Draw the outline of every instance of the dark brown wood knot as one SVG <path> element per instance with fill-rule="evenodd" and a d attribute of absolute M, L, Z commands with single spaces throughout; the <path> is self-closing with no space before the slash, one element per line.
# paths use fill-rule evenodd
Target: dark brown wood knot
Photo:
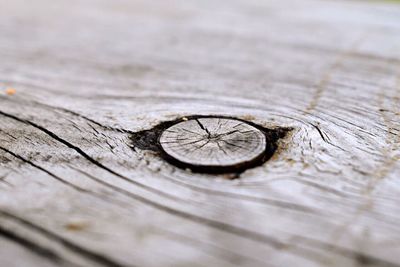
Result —
<path fill-rule="evenodd" d="M 273 155 L 277 148 L 277 141 L 285 136 L 291 129 L 287 128 L 276 128 L 270 129 L 238 118 L 215 116 L 192 116 L 188 117 L 184 117 L 174 121 L 164 122 L 156 126 L 152 129 L 131 134 L 131 138 L 134 148 L 156 151 L 162 157 L 175 166 L 185 169 L 189 169 L 194 172 L 207 173 L 240 173 L 247 169 L 261 165 L 269 159 Z"/>

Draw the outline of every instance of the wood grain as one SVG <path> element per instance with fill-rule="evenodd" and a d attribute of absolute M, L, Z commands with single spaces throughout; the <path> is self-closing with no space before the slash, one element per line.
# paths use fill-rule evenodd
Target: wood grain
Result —
<path fill-rule="evenodd" d="M 283 128 L 269 129 L 245 120 L 230 117 L 212 116 L 195 116 L 184 117 L 174 121 L 167 121 L 160 124 L 151 129 L 134 133 L 130 137 L 133 144 L 133 149 L 140 148 L 146 150 L 151 150 L 157 152 L 158 156 L 163 158 L 175 166 L 189 171 L 202 173 L 215 174 L 231 174 L 224 177 L 239 178 L 240 174 L 251 168 L 257 167 L 262 165 L 273 156 L 278 147 L 277 143 L 288 134 L 292 129 L 288 128 Z"/>
<path fill-rule="evenodd" d="M 267 144 L 266 138 L 262 131 L 248 124 L 238 120 L 223 118 L 197 118 L 178 123 L 166 129 L 162 134 L 159 141 L 164 152 L 177 160 L 190 166 L 202 166 L 206 168 L 221 167 L 233 167 L 246 162 L 251 162 L 263 155 L 265 152 Z"/>
<path fill-rule="evenodd" d="M 246 0 L 222 1 L 64 0 L 0 1 L 0 266 L 14 267 L 59 266 L 394 266 L 400 266 L 400 196 L 400 6 L 389 2 L 300 0 L 290 2 Z M 278 143 L 278 150 L 268 162 L 241 174 L 240 179 L 230 180 L 217 175 L 194 173 L 172 166 L 150 150 L 132 149 L 131 133 L 150 129 L 162 122 L 196 114 L 238 117 L 269 128 L 286 127 L 295 129 Z"/>

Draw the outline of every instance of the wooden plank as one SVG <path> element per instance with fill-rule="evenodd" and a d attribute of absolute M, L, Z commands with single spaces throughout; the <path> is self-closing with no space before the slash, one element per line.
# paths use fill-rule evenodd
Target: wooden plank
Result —
<path fill-rule="evenodd" d="M 290 2 L 245 0 L 223 1 L 157 1 L 129 0 L 49 1 L 0 1 L 0 266 L 153 266 L 400 266 L 399 187 L 400 125 L 400 6 L 389 2 L 300 0 Z M 149 129 L 163 122 L 193 115 L 213 115 L 239 118 L 268 128 L 285 127 L 295 129 L 278 142 L 278 149 L 270 160 L 261 166 L 249 170 L 232 180 L 223 175 L 195 173 L 173 166 L 154 152 L 132 147 L 132 133 Z"/>

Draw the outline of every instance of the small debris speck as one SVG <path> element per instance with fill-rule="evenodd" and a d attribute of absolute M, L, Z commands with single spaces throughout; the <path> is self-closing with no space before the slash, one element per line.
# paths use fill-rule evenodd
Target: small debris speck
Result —
<path fill-rule="evenodd" d="M 81 231 L 87 228 L 90 225 L 86 222 L 82 221 L 73 221 L 75 222 L 70 222 L 65 225 L 65 227 L 67 230 L 74 231 Z"/>
<path fill-rule="evenodd" d="M 16 93 L 16 89 L 12 88 L 7 88 L 6 90 L 6 94 L 9 95 L 14 95 Z"/>

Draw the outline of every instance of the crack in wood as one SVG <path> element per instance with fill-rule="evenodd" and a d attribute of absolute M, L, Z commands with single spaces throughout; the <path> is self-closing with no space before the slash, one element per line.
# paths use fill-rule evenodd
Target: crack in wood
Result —
<path fill-rule="evenodd" d="M 111 267 L 123 267 L 125 266 L 101 254 L 94 252 L 76 244 L 61 236 L 54 232 L 50 231 L 43 227 L 5 210 L 0 210 L 0 216 L 8 218 L 21 225 L 38 233 L 51 240 L 55 241 L 60 244 L 64 247 L 71 251 L 80 255 L 88 260 L 92 261 L 102 266 Z M 14 241 L 27 248 L 43 256 L 48 259 L 58 262 L 68 262 L 49 248 L 45 248 L 38 245 L 29 240 L 18 235 L 0 226 L 0 234 L 8 237 Z"/>
<path fill-rule="evenodd" d="M 278 127 L 269 129 L 251 122 L 236 118 L 230 117 L 209 115 L 205 116 L 194 115 L 192 116 L 186 116 L 173 121 L 162 122 L 151 129 L 129 134 L 132 142 L 132 147 L 156 152 L 160 156 L 172 164 L 183 169 L 189 169 L 194 172 L 219 174 L 230 173 L 235 173 L 239 174 L 250 168 L 253 168 L 261 165 L 271 158 L 278 146 L 278 141 L 286 136 L 287 133 L 294 129 L 287 127 Z M 187 160 L 192 155 L 198 155 L 198 159 Z M 178 154 L 174 155 L 174 151 L 178 151 Z M 188 127 L 181 126 L 190 124 Z M 196 124 L 191 124 L 192 120 Z M 208 163 L 201 163 L 205 161 Z"/>
<path fill-rule="evenodd" d="M 148 186 L 144 184 L 138 182 L 127 177 L 112 170 L 90 156 L 86 153 L 80 148 L 65 140 L 60 137 L 54 133 L 43 127 L 31 121 L 19 118 L 13 115 L 0 111 L 0 115 L 1 115 L 32 126 L 43 132 L 51 137 L 57 141 L 74 150 L 83 157 L 90 162 L 100 168 L 112 174 L 129 183 L 154 193 L 168 197 L 166 198 L 175 199 L 172 195 Z M 10 151 L 5 148 L 1 149 L 19 158 L 25 162 L 32 164 L 35 168 L 40 168 L 39 166 L 35 165 L 31 162 L 15 154 Z M 68 183 L 57 176 L 53 174 L 49 173 L 51 176 L 55 177 L 59 180 Z M 48 171 L 42 168 L 40 169 L 47 173 Z M 69 183 L 73 187 L 77 187 L 74 185 Z M 83 189 L 79 189 L 80 191 L 85 190 Z"/>

